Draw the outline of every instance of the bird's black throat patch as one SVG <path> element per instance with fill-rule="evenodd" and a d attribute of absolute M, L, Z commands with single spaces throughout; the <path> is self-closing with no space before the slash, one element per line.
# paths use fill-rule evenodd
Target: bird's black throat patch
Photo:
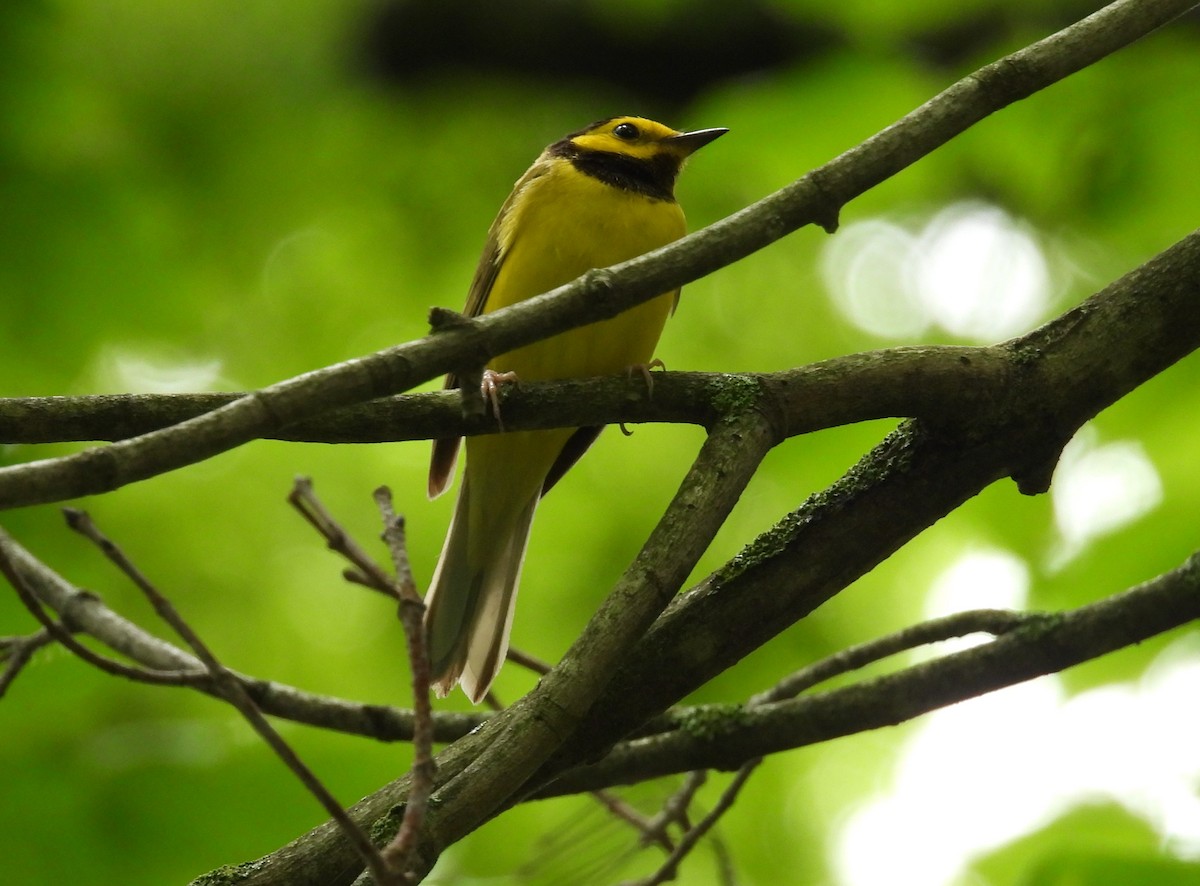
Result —
<path fill-rule="evenodd" d="M 581 149 L 567 138 L 551 146 L 551 154 L 568 160 L 578 170 L 607 184 L 657 200 L 674 202 L 674 184 L 682 164 L 677 157 L 664 153 L 649 159 L 638 158 L 615 152 Z"/>

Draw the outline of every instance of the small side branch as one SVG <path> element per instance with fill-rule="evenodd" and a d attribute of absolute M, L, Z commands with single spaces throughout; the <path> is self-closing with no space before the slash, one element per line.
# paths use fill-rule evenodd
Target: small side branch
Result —
<path fill-rule="evenodd" d="M 430 698 L 430 674 L 423 622 L 425 606 L 416 589 L 407 552 L 404 518 L 395 513 L 390 489 L 379 487 L 373 494 L 383 522 L 382 539 L 388 548 L 395 571 L 394 578 L 357 544 L 317 497 L 310 478 L 297 478 L 288 500 L 326 540 L 328 546 L 349 561 L 352 566 L 343 573 L 347 580 L 379 592 L 398 601 L 398 615 L 403 627 L 409 654 L 414 702 L 413 765 L 401 822 L 393 838 L 381 851 L 382 871 L 370 866 L 370 874 L 377 886 L 411 881 L 410 874 L 436 772 L 432 753 L 433 735 L 433 715 Z"/>
<path fill-rule="evenodd" d="M 424 626 L 425 604 L 417 592 L 407 551 L 404 519 L 394 512 L 391 493 L 387 487 L 380 487 L 374 494 L 384 525 L 382 537 L 390 551 L 396 573 L 396 584 L 399 594 L 399 617 L 403 627 L 409 652 L 415 722 L 410 788 L 401 825 L 393 839 L 383 851 L 383 857 L 394 870 L 406 871 L 410 869 L 436 774 L 436 765 L 433 758 L 432 711 L 430 692 L 431 675 Z"/>
<path fill-rule="evenodd" d="M 338 824 L 365 863 L 375 873 L 379 886 L 403 886 L 403 881 L 390 875 L 387 865 L 363 830 L 353 821 L 342 806 L 267 720 L 234 674 L 227 669 L 164 595 L 115 543 L 101 532 L 85 511 L 66 508 L 67 523 L 71 528 L 91 541 L 142 591 L 157 613 L 187 644 L 203 663 L 223 698 L 233 706 Z"/>
<path fill-rule="evenodd" d="M 987 643 L 839 689 L 753 706 L 711 706 L 680 709 L 657 721 L 662 729 L 679 728 L 621 743 L 600 762 L 567 772 L 534 796 L 539 799 L 654 778 L 699 768 L 733 770 L 759 757 L 906 721 L 937 709 L 1087 661 L 1200 619 L 1200 556 L 1198 552 L 1174 570 L 1103 600 L 1060 613 L 1031 613 Z"/>
<path fill-rule="evenodd" d="M 897 654 L 934 643 L 982 632 L 997 636 L 1039 620 L 1039 616 L 999 610 L 972 610 L 918 624 L 884 637 L 855 646 L 821 660 L 784 678 L 770 689 L 749 699 L 745 706 L 747 710 L 790 699 L 821 683 Z M 764 757 L 756 756 L 742 764 L 712 810 L 692 827 L 687 822 L 687 810 L 696 792 L 706 779 L 706 770 L 695 770 L 688 774 L 683 788 L 666 803 L 662 812 L 654 821 L 654 833 L 664 833 L 671 822 L 679 822 L 685 827 L 683 836 L 654 875 L 640 882 L 637 886 L 655 886 L 676 879 L 679 864 L 731 807 L 751 775 L 764 762 Z"/>
<path fill-rule="evenodd" d="M 22 603 L 40 624 L 48 635 L 83 661 L 108 674 L 140 682 L 161 685 L 182 685 L 198 687 L 211 687 L 210 675 L 205 670 L 155 670 L 128 665 L 94 651 L 78 641 L 63 620 L 53 619 L 46 611 L 32 588 L 11 557 L 10 552 L 6 547 L 0 545 L 0 569 L 14 589 Z"/>
<path fill-rule="evenodd" d="M 153 684 L 182 685 L 220 698 L 201 662 L 182 649 L 155 636 L 109 608 L 98 595 L 78 588 L 39 560 L 0 527 L 0 567 L 18 594 L 23 588 L 38 603 L 59 613 L 63 626 L 72 632 L 83 632 L 140 666 L 119 676 Z M 263 713 L 308 725 L 384 741 L 410 741 L 416 724 L 411 711 L 384 705 L 367 703 L 308 692 L 289 685 L 234 672 Z M 434 740 L 448 743 L 473 731 L 488 715 L 475 712 L 440 712 L 434 715 Z"/>
<path fill-rule="evenodd" d="M 35 633 L 25 636 L 10 636 L 0 637 L 0 662 L 4 663 L 4 670 L 0 674 L 0 700 L 25 666 L 31 661 L 35 653 L 40 649 L 55 642 L 55 638 L 48 628 L 44 627 Z"/>

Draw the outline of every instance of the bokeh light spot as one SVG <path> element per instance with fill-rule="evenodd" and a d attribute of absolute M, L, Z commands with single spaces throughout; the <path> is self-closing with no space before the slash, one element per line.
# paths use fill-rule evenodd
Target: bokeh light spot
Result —
<path fill-rule="evenodd" d="M 1167 647 L 1139 682 L 1108 686 L 1068 697 L 1056 676 L 1008 688 L 927 716 L 905 746 L 890 785 L 848 817 L 834 841 L 832 862 L 839 886 L 944 886 L 960 882 L 970 861 L 1045 826 L 1076 805 L 1113 800 L 1145 820 L 1162 838 L 1163 850 L 1186 860 L 1200 855 L 1200 800 L 1193 787 L 1200 782 L 1200 709 L 1194 703 L 1200 692 L 1200 651 L 1193 636 Z"/>
<path fill-rule="evenodd" d="M 929 326 L 928 312 L 910 288 L 904 284 L 908 264 L 916 246 L 915 237 L 900 226 L 877 218 L 847 226 L 826 243 L 821 268 L 826 288 L 836 294 L 835 305 L 849 321 L 859 328 L 881 338 L 910 339 L 921 335 Z"/>
<path fill-rule="evenodd" d="M 1049 271 L 1040 246 L 1028 226 L 1016 221 L 1000 208 L 968 202 L 949 207 L 938 214 L 923 231 L 918 242 L 915 266 L 915 290 L 936 323 L 953 336 L 983 343 L 1011 337 L 1029 329 L 1044 312 L 1049 300 Z"/>
<path fill-rule="evenodd" d="M 223 364 L 220 359 L 197 360 L 123 347 L 107 347 L 102 351 L 94 370 L 94 382 L 89 383 L 89 390 L 105 391 L 112 390 L 130 393 L 185 393 L 212 390 L 220 378 Z"/>
<path fill-rule="evenodd" d="M 1047 259 L 1033 230 L 1000 208 L 971 200 L 945 207 L 916 232 L 896 223 L 876 218 L 847 226 L 825 246 L 822 264 L 823 280 L 839 311 L 859 329 L 882 338 L 903 340 L 917 338 L 934 325 L 953 337 L 981 343 L 1005 339 L 1028 330 L 1047 310 L 1051 297 L 1051 276 Z"/>
<path fill-rule="evenodd" d="M 1084 427 L 1064 449 L 1055 473 L 1051 491 L 1058 540 L 1049 559 L 1049 568 L 1056 571 L 1086 550 L 1093 542 L 1135 521 L 1151 511 L 1161 503 L 1163 491 L 1159 474 L 1141 444 L 1130 439 L 1100 445 L 1094 426 Z"/>

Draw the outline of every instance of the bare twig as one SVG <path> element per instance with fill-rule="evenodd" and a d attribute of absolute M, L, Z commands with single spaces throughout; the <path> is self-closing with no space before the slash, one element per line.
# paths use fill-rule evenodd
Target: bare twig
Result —
<path fill-rule="evenodd" d="M 638 886 L 655 886 L 673 880 L 677 874 L 678 864 L 698 843 L 728 809 L 732 807 L 739 792 L 760 760 L 745 766 L 737 773 L 712 810 L 682 836 L 674 850 L 655 875 L 642 881 Z"/>
<path fill-rule="evenodd" d="M 153 635 L 110 609 L 97 594 L 76 588 L 0 529 L 0 561 L 9 560 L 9 567 L 41 603 L 65 615 L 62 623 L 67 629 L 86 633 L 150 671 L 150 679 L 141 672 L 122 675 L 142 682 L 176 684 L 175 674 L 194 672 L 195 682 L 183 681 L 191 688 L 219 697 L 207 672 L 196 658 L 180 648 Z M 264 713 L 312 726 L 385 741 L 410 741 L 415 727 L 412 712 L 403 709 L 311 693 L 289 685 L 242 674 L 235 674 Z M 470 732 L 487 717 L 477 712 L 438 712 L 434 719 L 435 741 L 449 742 Z"/>
<path fill-rule="evenodd" d="M 708 842 L 712 847 L 716 859 L 718 883 L 722 886 L 735 886 L 737 879 L 730 851 L 725 839 L 719 834 L 712 834 Z"/>
<path fill-rule="evenodd" d="M 392 559 L 396 577 L 395 582 L 402 598 L 418 603 L 423 603 L 417 591 L 407 550 L 406 529 L 404 516 L 395 514 L 391 490 L 386 485 L 376 489 L 373 496 L 380 511 L 384 526 L 381 537 L 388 549 Z"/>
<path fill-rule="evenodd" d="M 590 793 L 605 809 L 617 819 L 630 825 L 638 831 L 643 845 L 654 843 L 669 852 L 675 847 L 664 827 L 658 827 L 657 818 L 649 818 L 613 792 L 606 790 L 597 790 Z"/>
<path fill-rule="evenodd" d="M 346 580 L 377 591 L 396 600 L 400 600 L 400 592 L 395 581 L 357 543 L 332 516 L 316 496 L 310 477 L 296 477 L 288 501 L 316 530 L 326 540 L 327 546 L 350 562 L 353 571 L 343 573 Z"/>
<path fill-rule="evenodd" d="M 0 568 L 29 612 L 36 618 L 50 636 L 82 660 L 107 673 L 140 682 L 161 685 L 211 686 L 210 674 L 202 670 L 156 670 L 131 666 L 99 654 L 79 642 L 62 621 L 55 620 L 48 615 L 29 584 L 10 558 L 10 552 L 0 545 Z"/>
<path fill-rule="evenodd" d="M 982 632 L 997 636 L 1036 621 L 1042 617 L 1001 610 L 972 610 L 928 621 L 836 653 L 782 679 L 774 687 L 749 699 L 746 705 L 747 709 L 788 699 L 820 683 L 896 654 L 925 645 Z M 765 758 L 758 756 L 743 763 L 715 806 L 697 825 L 691 826 L 687 819 L 687 811 L 695 794 L 706 778 L 707 770 L 694 770 L 688 774 L 681 789 L 665 803 L 662 812 L 650 821 L 650 836 L 665 835 L 667 827 L 675 821 L 682 825 L 684 833 L 678 844 L 670 847 L 670 853 L 654 876 L 640 882 L 639 886 L 654 886 L 676 879 L 679 864 L 713 826 L 723 813 L 731 808 L 737 795 Z"/>
<path fill-rule="evenodd" d="M 26 636 L 12 636 L 0 637 L 0 661 L 6 662 L 4 670 L 0 675 L 0 698 L 2 698 L 25 665 L 31 661 L 37 650 L 56 641 L 53 635 L 48 628 L 43 628 L 34 633 Z"/>
<path fill-rule="evenodd" d="M 288 500 L 326 540 L 329 547 L 351 562 L 351 568 L 344 573 L 347 580 L 364 585 L 398 601 L 398 616 L 403 627 L 409 654 L 414 704 L 413 757 L 410 783 L 400 824 L 393 838 L 380 852 L 384 873 L 371 868 L 371 876 L 377 886 L 393 882 L 407 882 L 412 856 L 416 849 L 436 771 L 432 753 L 433 735 L 433 715 L 430 698 L 430 673 L 423 626 L 424 604 L 416 589 L 407 552 L 404 519 L 395 513 L 390 490 L 384 485 L 373 494 L 383 522 L 382 539 L 388 547 L 396 574 L 391 576 L 357 544 L 317 497 L 310 478 L 297 478 Z"/>
<path fill-rule="evenodd" d="M 225 699 L 237 709 L 251 726 L 318 801 L 338 824 L 376 878 L 379 886 L 402 886 L 403 881 L 391 876 L 385 863 L 366 834 L 350 817 L 341 805 L 264 716 L 235 675 L 226 668 L 169 601 L 119 547 L 101 532 L 85 511 L 65 508 L 68 525 L 97 545 L 101 550 L 145 595 L 159 616 L 183 639 L 203 663 Z"/>
<path fill-rule="evenodd" d="M 506 659 L 537 674 L 542 675 L 548 674 L 552 667 L 549 663 L 532 655 L 510 646 L 506 655 Z"/>
<path fill-rule="evenodd" d="M 688 819 L 688 808 L 695 795 L 707 780 L 707 770 L 695 770 L 687 774 L 682 785 L 664 802 L 661 811 L 648 821 L 643 836 L 643 845 L 653 841 L 663 846 L 672 854 L 677 847 L 668 834 L 668 828 L 673 824 L 679 824 L 682 830 L 686 831 L 690 826 Z"/>
<path fill-rule="evenodd" d="M 395 584 L 399 598 L 399 617 L 403 627 L 409 652 L 415 720 L 410 787 L 401 824 L 392 840 L 382 851 L 383 858 L 393 870 L 406 871 L 411 867 L 410 859 L 416 848 L 436 773 L 432 750 L 432 724 L 433 718 L 430 694 L 431 677 L 424 626 L 425 605 L 416 590 L 407 550 L 404 520 L 394 512 L 390 490 L 384 485 L 376 490 L 375 497 L 384 525 L 382 537 L 390 552 L 396 572 Z"/>
<path fill-rule="evenodd" d="M 889 635 L 842 650 L 786 677 L 769 690 L 754 696 L 748 702 L 748 707 L 790 699 L 816 685 L 899 653 L 934 643 L 978 633 L 986 633 L 995 637 L 1040 620 L 1043 616 L 1005 610 L 983 609 L 964 611 L 911 626 Z"/>
<path fill-rule="evenodd" d="M 1051 613 L 1031 613 L 1028 624 L 980 645 L 847 686 L 756 707 L 710 706 L 707 720 L 703 706 L 668 713 L 658 722 L 684 727 L 618 744 L 604 759 L 566 773 L 531 798 L 542 799 L 703 768 L 732 770 L 758 757 L 907 721 L 922 714 L 1099 657 L 1200 619 L 1200 551 L 1175 568 L 1140 585 L 1074 609 Z M 714 727 L 700 730 L 686 728 L 688 720 Z"/>

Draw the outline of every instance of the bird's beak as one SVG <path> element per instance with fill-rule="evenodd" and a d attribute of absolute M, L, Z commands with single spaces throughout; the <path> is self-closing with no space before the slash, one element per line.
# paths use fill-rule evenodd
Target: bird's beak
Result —
<path fill-rule="evenodd" d="M 690 154 L 713 141 L 728 132 L 728 128 L 711 128 L 682 133 L 666 140 L 671 146 L 680 149 L 685 156 Z"/>

